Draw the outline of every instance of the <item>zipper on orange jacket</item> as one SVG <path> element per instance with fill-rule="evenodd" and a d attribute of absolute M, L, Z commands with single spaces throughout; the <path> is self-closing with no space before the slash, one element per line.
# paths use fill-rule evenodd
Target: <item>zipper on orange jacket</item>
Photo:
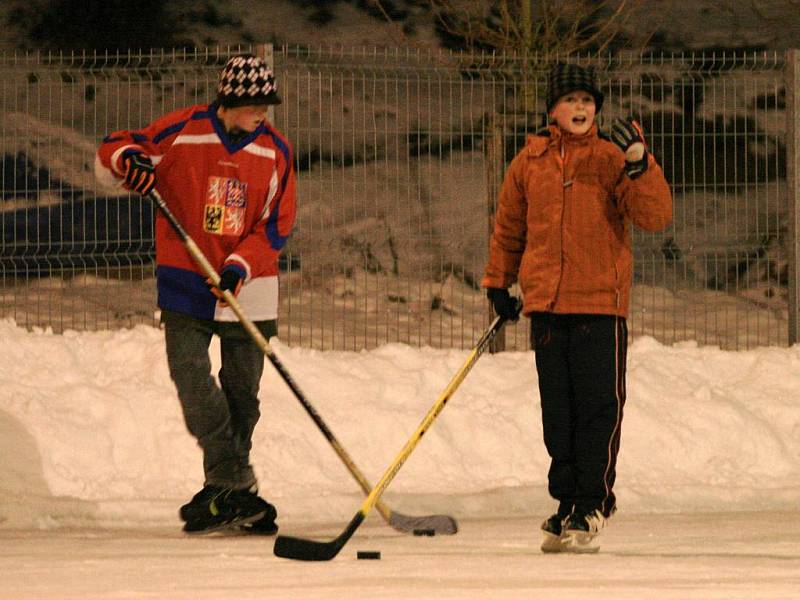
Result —
<path fill-rule="evenodd" d="M 554 307 L 558 297 L 561 283 L 563 279 L 564 265 L 564 219 L 566 202 L 567 188 L 573 183 L 566 180 L 566 145 L 562 137 L 560 144 L 560 148 L 559 152 L 556 156 L 562 175 L 562 206 L 560 222 L 560 246 L 559 250 L 560 258 L 560 267 L 558 283 L 556 287 L 555 294 L 550 304 L 551 310 Z"/>

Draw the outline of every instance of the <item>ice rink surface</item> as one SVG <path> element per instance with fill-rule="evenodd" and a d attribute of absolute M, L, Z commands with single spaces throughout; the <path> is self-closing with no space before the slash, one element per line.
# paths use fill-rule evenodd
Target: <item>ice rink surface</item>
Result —
<path fill-rule="evenodd" d="M 543 555 L 539 549 L 538 521 L 519 518 L 462 521 L 460 532 L 454 536 L 418 537 L 396 533 L 372 517 L 331 562 L 308 563 L 279 559 L 272 554 L 273 539 L 241 535 L 189 537 L 170 527 L 109 529 L 0 530 L 1 598 L 10 600 L 215 599 L 284 599 L 394 598 L 479 599 L 608 598 L 617 600 L 668 599 L 797 599 L 800 595 L 800 513 L 761 513 L 675 514 L 618 514 L 603 533 L 602 551 L 595 555 Z M 310 528 L 284 528 L 283 533 L 326 540 L 338 535 L 346 523 Z M 357 560 L 357 550 L 380 550 L 381 560 Z"/>

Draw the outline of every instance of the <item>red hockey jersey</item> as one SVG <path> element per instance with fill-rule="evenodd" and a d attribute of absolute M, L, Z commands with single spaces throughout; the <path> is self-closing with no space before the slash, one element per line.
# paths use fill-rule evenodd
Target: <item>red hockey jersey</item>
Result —
<path fill-rule="evenodd" d="M 248 317 L 256 321 L 277 318 L 278 290 L 278 257 L 292 230 L 296 213 L 295 182 L 290 143 L 271 126 L 264 124 L 243 138 L 232 140 L 216 115 L 217 105 L 213 104 L 189 107 L 166 115 L 141 130 L 115 132 L 106 137 L 97 152 L 95 168 L 98 179 L 120 186 L 124 175 L 124 158 L 132 152 L 145 152 L 156 166 L 157 189 L 172 212 L 218 272 L 225 266 L 232 265 L 246 278 L 238 299 Z M 156 226 L 156 243 L 158 306 L 200 318 L 233 321 L 237 318 L 230 308 L 220 308 L 205 282 L 205 277 L 165 218 L 158 214 Z"/>

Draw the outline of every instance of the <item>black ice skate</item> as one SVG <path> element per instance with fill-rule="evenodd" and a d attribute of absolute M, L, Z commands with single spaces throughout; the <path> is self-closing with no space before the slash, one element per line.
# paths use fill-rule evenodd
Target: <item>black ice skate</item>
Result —
<path fill-rule="evenodd" d="M 277 512 L 276 508 L 268 502 L 264 501 L 266 505 L 266 511 L 263 517 L 250 523 L 242 525 L 240 528 L 243 532 L 254 535 L 270 536 L 276 534 L 278 530 L 278 525 L 276 524 Z"/>
<path fill-rule="evenodd" d="M 556 513 L 543 522 L 541 528 L 543 535 L 541 547 L 542 552 L 547 553 L 553 553 L 564 552 L 566 549 L 566 539 L 564 525 L 567 517 Z"/>
<path fill-rule="evenodd" d="M 206 485 L 197 493 L 193 497 L 188 503 L 180 507 L 179 511 L 179 515 L 182 521 L 186 522 L 203 518 L 208 509 L 208 505 L 212 498 L 225 490 L 220 486 Z"/>
<path fill-rule="evenodd" d="M 605 526 L 608 520 L 598 509 L 588 513 L 583 513 L 575 512 L 568 518 L 564 526 L 564 534 L 566 551 L 574 553 L 595 553 L 599 551 L 599 543 L 598 534 Z"/>
<path fill-rule="evenodd" d="M 186 521 L 182 531 L 191 534 L 205 534 L 227 529 L 235 528 L 255 522 L 267 515 L 267 510 L 270 505 L 253 491 L 249 490 L 235 490 L 220 488 L 213 486 L 206 486 L 194 497 L 190 503 L 181 507 L 180 516 Z"/>

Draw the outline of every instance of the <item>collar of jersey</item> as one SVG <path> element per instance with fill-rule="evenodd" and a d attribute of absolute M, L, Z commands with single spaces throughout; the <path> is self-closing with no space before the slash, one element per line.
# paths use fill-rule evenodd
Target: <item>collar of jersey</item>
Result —
<path fill-rule="evenodd" d="M 228 134 L 223 124 L 217 116 L 218 104 L 215 102 L 209 105 L 209 117 L 213 127 L 220 140 L 229 153 L 234 153 L 250 144 L 260 135 L 267 132 L 263 123 L 258 126 L 253 132 L 240 139 L 236 143 L 232 143 Z"/>

